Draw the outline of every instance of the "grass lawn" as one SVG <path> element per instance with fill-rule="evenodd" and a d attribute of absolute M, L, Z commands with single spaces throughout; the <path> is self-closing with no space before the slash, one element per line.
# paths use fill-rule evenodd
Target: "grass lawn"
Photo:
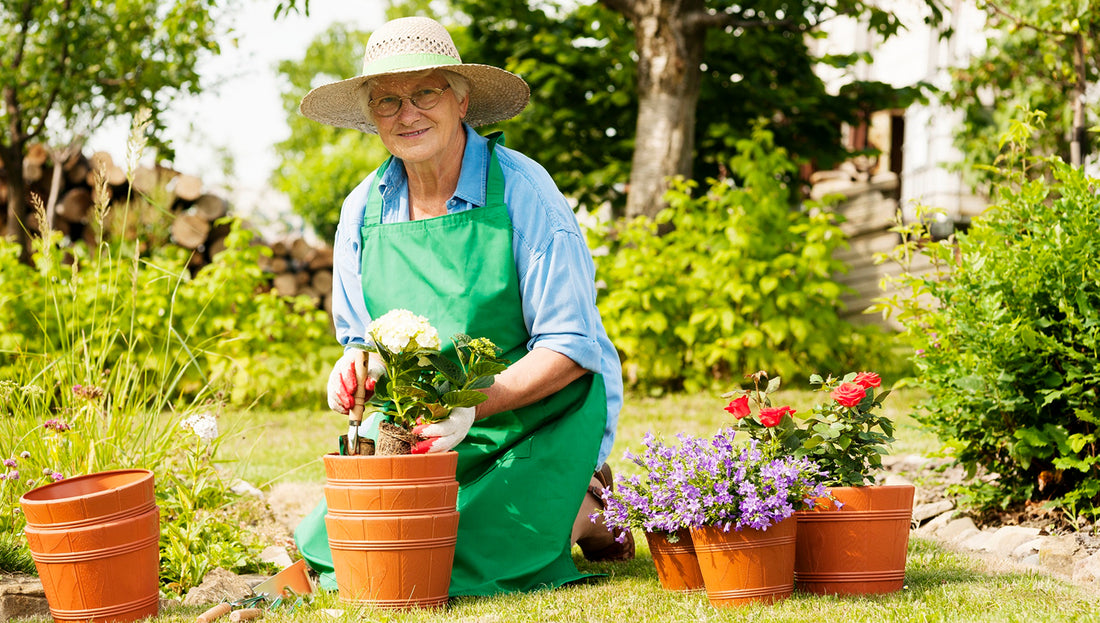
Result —
<path fill-rule="evenodd" d="M 575 559 L 580 570 L 605 576 L 589 584 L 545 592 L 453 600 L 446 608 L 433 611 L 398 612 L 345 606 L 332 594 L 318 595 L 311 606 L 298 612 L 268 612 L 264 621 L 452 621 L 456 622 L 693 621 L 866 621 L 875 623 L 913 621 L 1100 621 L 1100 595 L 1044 575 L 1029 573 L 988 573 L 978 560 L 951 552 L 932 542 L 914 538 L 910 542 L 905 589 L 895 594 L 870 598 L 834 598 L 798 594 L 778 604 L 725 609 L 711 608 L 704 594 L 678 594 L 661 590 L 643 535 L 638 535 L 638 557 L 627 564 L 587 563 L 575 548 Z M 235 432 L 222 447 L 222 455 L 239 459 L 230 467 L 251 482 L 265 488 L 276 482 L 320 482 L 324 478 L 319 456 L 335 449 L 335 441 L 345 425 L 343 419 L 319 405 L 316 409 L 288 412 L 239 414 Z M 681 430 L 700 435 L 711 433 L 729 417 L 719 396 L 698 395 L 628 400 L 621 421 L 619 439 L 610 461 L 617 472 L 629 472 L 631 465 L 621 459 L 624 449 L 640 450 L 640 439 L 647 430 L 670 436 Z M 887 398 L 887 405 L 898 426 L 895 454 L 928 453 L 938 448 L 936 442 L 905 414 L 920 396 L 908 389 Z M 776 396 L 801 412 L 817 400 L 811 392 L 785 391 Z M 202 609 L 172 610 L 155 619 L 159 622 L 191 622 Z M 506 534 L 500 544 L 507 547 Z"/>

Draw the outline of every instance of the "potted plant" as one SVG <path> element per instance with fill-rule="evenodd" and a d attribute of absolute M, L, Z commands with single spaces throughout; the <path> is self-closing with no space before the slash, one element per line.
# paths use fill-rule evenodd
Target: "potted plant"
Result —
<path fill-rule="evenodd" d="M 893 439 L 893 423 L 880 411 L 890 390 L 880 391 L 881 378 L 873 372 L 850 373 L 840 378 L 811 375 L 810 384 L 829 397 L 801 418 L 790 406 L 772 406 L 769 395 L 778 390 L 781 382 L 762 371 L 749 376 L 754 388 L 732 392 L 724 397 L 736 396 L 725 409 L 737 418 L 738 427 L 747 431 L 752 438 L 765 440 L 796 456 L 811 459 L 828 474 L 830 500 L 818 500 L 812 509 L 797 514 L 799 525 L 795 575 L 800 590 L 821 594 L 871 594 L 893 592 L 902 588 L 915 487 L 911 485 L 875 485 L 875 477 Z"/>
<path fill-rule="evenodd" d="M 457 453 L 412 454 L 416 425 L 442 421 L 456 408 L 474 406 L 487 398 L 479 389 L 487 388 L 506 366 L 496 346 L 486 339 L 457 335 L 453 338 L 458 364 L 441 354 L 437 332 L 426 319 L 406 310 L 393 310 L 374 321 L 367 327 L 374 344 L 369 348 L 379 354 L 387 370 L 375 385 L 360 381 L 348 437 L 342 438 L 341 449 L 348 452 L 325 455 L 327 513 L 325 520 L 341 600 L 396 608 L 441 606 L 447 601 L 458 524 L 456 467 Z M 374 449 L 353 439 L 366 406 L 379 430 Z M 358 453 L 364 447 L 374 453 Z"/>
<path fill-rule="evenodd" d="M 822 473 L 810 460 L 780 453 L 776 445 L 751 440 L 746 444 L 734 444 L 735 428 L 722 429 L 710 439 L 679 435 L 680 446 L 667 447 L 650 435 L 645 438 L 646 453 L 633 459 L 647 471 L 645 475 L 621 478 L 614 489 L 604 491 L 604 522 L 610 529 L 640 528 L 660 539 L 675 541 L 685 528 L 689 531 L 709 600 L 716 607 L 782 599 L 792 593 L 795 543 L 795 511 L 817 498 L 828 496 L 820 480 Z"/>

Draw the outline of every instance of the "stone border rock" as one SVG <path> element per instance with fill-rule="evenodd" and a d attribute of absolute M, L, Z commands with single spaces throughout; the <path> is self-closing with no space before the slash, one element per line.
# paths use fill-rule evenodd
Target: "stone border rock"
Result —
<path fill-rule="evenodd" d="M 987 526 L 980 528 L 973 519 L 957 509 L 955 502 L 946 495 L 947 486 L 953 482 L 962 482 L 962 469 L 948 467 L 949 461 L 930 459 L 916 455 L 883 458 L 887 473 L 881 481 L 885 484 L 914 484 L 917 489 L 910 535 L 935 541 L 954 551 L 972 556 L 982 561 L 993 572 L 1030 571 L 1045 573 L 1095 591 L 1100 591 L 1100 538 L 1084 533 L 1052 534 L 1042 527 L 1018 525 Z"/>

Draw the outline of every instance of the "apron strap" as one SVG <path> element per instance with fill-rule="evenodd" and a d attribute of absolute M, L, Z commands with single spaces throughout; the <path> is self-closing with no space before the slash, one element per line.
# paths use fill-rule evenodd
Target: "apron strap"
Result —
<path fill-rule="evenodd" d="M 381 222 L 382 200 L 381 194 L 377 191 L 380 181 L 395 157 L 391 155 L 376 171 L 371 187 L 368 194 L 368 199 L 364 214 L 364 224 L 377 224 Z"/>
<path fill-rule="evenodd" d="M 489 143 L 490 162 L 486 187 L 487 205 L 499 205 L 504 203 L 504 177 L 494 146 L 506 144 L 503 132 L 497 131 L 488 135 Z M 377 224 L 381 222 L 382 198 L 378 190 L 378 186 L 384 174 L 395 158 L 391 155 L 377 170 L 373 179 L 364 213 L 364 224 Z"/>
<path fill-rule="evenodd" d="M 498 144 L 503 146 L 505 143 L 503 132 L 497 131 L 488 135 L 489 142 L 490 162 L 486 190 L 487 198 L 486 205 L 499 205 L 504 203 L 504 176 L 494 147 Z"/>

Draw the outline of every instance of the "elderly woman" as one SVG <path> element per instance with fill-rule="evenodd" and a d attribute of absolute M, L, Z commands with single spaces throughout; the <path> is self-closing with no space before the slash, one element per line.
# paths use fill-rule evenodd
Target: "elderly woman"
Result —
<path fill-rule="evenodd" d="M 344 202 L 336 236 L 333 311 L 338 340 L 347 348 L 329 378 L 329 406 L 347 414 L 358 378 L 378 378 L 384 370 L 374 354 L 368 361 L 354 344 L 363 344 L 370 319 L 400 307 L 427 317 L 442 335 L 464 334 L 487 337 L 503 349 L 511 364 L 485 392 L 489 398 L 474 409 L 423 429 L 419 451 L 457 450 L 460 518 L 450 595 L 483 595 L 556 586 L 586 577 L 572 563 L 571 546 L 575 541 L 590 560 L 625 560 L 634 555 L 632 538 L 620 544 L 607 529 L 588 520 L 611 476 L 606 467 L 622 399 L 621 366 L 595 306 L 594 265 L 573 213 L 547 172 L 536 161 L 505 147 L 501 135 L 483 138 L 472 128 L 512 118 L 526 106 L 530 88 L 520 77 L 496 67 L 462 63 L 448 32 L 432 19 L 412 17 L 390 21 L 370 36 L 361 76 L 315 88 L 301 101 L 301 114 L 323 123 L 377 134 L 393 156 L 352 191 Z M 305 520 L 295 534 L 304 557 L 320 572 L 332 571 L 321 508 Z"/>

